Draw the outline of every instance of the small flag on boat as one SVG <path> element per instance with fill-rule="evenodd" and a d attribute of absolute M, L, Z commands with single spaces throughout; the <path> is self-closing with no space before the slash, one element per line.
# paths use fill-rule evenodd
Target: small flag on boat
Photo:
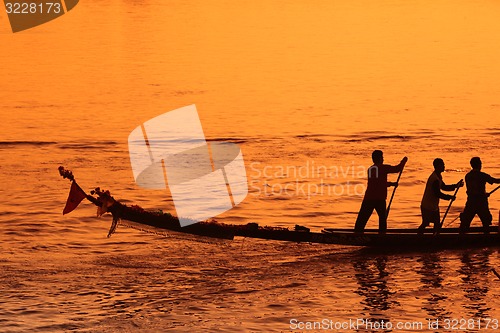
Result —
<path fill-rule="evenodd" d="M 71 212 L 72 211 L 77 208 L 77 207 L 84 198 L 86 198 L 86 194 L 79 186 L 75 181 L 73 181 L 71 187 L 69 195 L 65 206 L 63 211 L 63 215 L 64 215 Z"/>

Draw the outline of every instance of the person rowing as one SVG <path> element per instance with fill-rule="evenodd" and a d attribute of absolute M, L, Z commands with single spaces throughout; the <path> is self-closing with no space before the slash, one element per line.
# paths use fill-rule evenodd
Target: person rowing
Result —
<path fill-rule="evenodd" d="M 440 199 L 453 201 L 457 198 L 453 195 L 449 195 L 442 192 L 443 191 L 453 191 L 465 185 L 462 179 L 458 183 L 451 185 L 446 185 L 443 180 L 442 175 L 445 169 L 445 162 L 440 158 L 436 158 L 433 162 L 434 170 L 427 181 L 420 208 L 421 208 L 422 223 L 418 228 L 418 232 L 419 234 L 423 233 L 426 227 L 433 223 L 435 233 L 439 231 L 441 224 L 439 205 Z"/>
<path fill-rule="evenodd" d="M 486 183 L 493 184 L 500 184 L 500 179 L 491 176 L 481 171 L 482 167 L 482 160 L 478 157 L 473 157 L 470 162 L 472 169 L 465 177 L 465 181 L 467 190 L 467 200 L 464 210 L 460 215 L 460 232 L 463 233 L 467 231 L 472 221 L 477 213 L 487 234 L 488 230 L 493 218 L 489 208 L 488 198 L 490 194 L 486 192 Z"/>
<path fill-rule="evenodd" d="M 387 175 L 391 173 L 397 173 L 402 171 L 408 159 L 407 157 L 404 157 L 399 164 L 395 166 L 384 164 L 383 152 L 380 150 L 376 150 L 372 152 L 372 160 L 374 164 L 368 168 L 368 180 L 367 187 L 357 219 L 354 228 L 355 232 L 359 232 L 362 233 L 368 221 L 374 210 L 376 210 L 379 218 L 379 233 L 385 233 L 387 229 L 387 210 L 386 206 L 387 192 L 387 188 L 390 186 L 398 187 L 398 182 L 388 182 Z"/>

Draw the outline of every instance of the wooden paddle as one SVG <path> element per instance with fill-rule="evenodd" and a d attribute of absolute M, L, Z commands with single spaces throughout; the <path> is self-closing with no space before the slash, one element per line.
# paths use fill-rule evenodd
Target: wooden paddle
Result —
<path fill-rule="evenodd" d="M 454 193 L 453 197 L 455 197 L 455 199 L 450 200 L 450 202 L 446 211 L 441 221 L 438 229 L 437 230 L 434 234 L 436 235 L 439 231 L 443 225 L 446 217 L 450 209 L 452 204 L 456 198 L 456 196 L 461 186 L 457 186 L 457 187 Z M 462 180 L 459 182 L 460 183 Z"/>
<path fill-rule="evenodd" d="M 395 186 L 393 191 L 391 197 L 390 201 L 386 210 L 386 218 L 388 217 L 390 210 L 393 199 L 397 188 L 399 184 L 400 179 L 404 169 L 404 165 L 401 171 L 400 171 L 396 182 L 396 186 Z"/>
<path fill-rule="evenodd" d="M 488 197 L 489 196 L 495 192 L 499 189 L 500 189 L 500 186 L 497 187 L 490 192 L 488 193 Z"/>

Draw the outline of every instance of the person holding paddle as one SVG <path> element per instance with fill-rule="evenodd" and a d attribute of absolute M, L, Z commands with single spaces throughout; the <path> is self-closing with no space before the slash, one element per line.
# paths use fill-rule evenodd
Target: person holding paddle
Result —
<path fill-rule="evenodd" d="M 464 210 L 460 215 L 460 232 L 462 233 L 466 232 L 476 214 L 479 216 L 486 233 L 488 232 L 488 228 L 491 224 L 493 218 L 489 208 L 488 198 L 491 193 L 486 193 L 486 183 L 493 184 L 500 184 L 500 179 L 494 178 L 487 174 L 481 171 L 482 167 L 482 163 L 479 157 L 473 157 L 470 162 L 472 169 L 465 177 L 467 192 L 467 200 Z"/>
<path fill-rule="evenodd" d="M 421 204 L 422 223 L 417 230 L 419 234 L 423 233 L 425 229 L 430 223 L 434 223 L 434 232 L 438 232 L 441 226 L 439 203 L 440 199 L 455 201 L 456 197 L 456 191 L 454 195 L 448 195 L 440 191 L 450 191 L 457 190 L 465 184 L 461 179 L 458 183 L 451 185 L 447 185 L 443 182 L 442 173 L 445 169 L 445 162 L 440 158 L 436 158 L 433 162 L 434 170 L 427 181 Z"/>
<path fill-rule="evenodd" d="M 379 218 L 379 233 L 385 233 L 387 228 L 387 212 L 388 208 L 386 208 L 387 191 L 387 187 L 392 186 L 397 187 L 399 182 L 388 182 L 387 177 L 389 173 L 401 173 L 408 159 L 407 157 L 404 157 L 398 165 L 394 166 L 383 164 L 384 160 L 383 153 L 381 150 L 375 150 L 372 154 L 373 165 L 368 170 L 368 183 L 364 198 L 355 224 L 354 232 L 362 232 L 374 210 L 376 210 Z"/>

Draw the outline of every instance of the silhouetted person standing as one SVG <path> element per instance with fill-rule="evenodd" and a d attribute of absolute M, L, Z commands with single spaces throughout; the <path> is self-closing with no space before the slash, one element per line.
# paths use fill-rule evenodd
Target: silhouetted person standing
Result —
<path fill-rule="evenodd" d="M 484 227 L 486 233 L 492 221 L 492 216 L 489 209 L 488 199 L 489 195 L 486 191 L 486 183 L 492 184 L 496 183 L 500 183 L 500 179 L 493 178 L 488 174 L 481 172 L 482 167 L 482 163 L 479 157 L 473 157 L 470 162 L 472 169 L 465 177 L 467 192 L 467 201 L 464 210 L 460 215 L 460 232 L 465 232 L 469 228 L 472 221 L 476 214 L 478 215 Z"/>
<path fill-rule="evenodd" d="M 421 204 L 422 224 L 418 227 L 419 233 L 423 233 L 424 229 L 432 222 L 434 225 L 434 232 L 438 231 L 441 226 L 440 223 L 440 216 L 439 203 L 440 199 L 449 200 L 456 200 L 454 196 L 446 194 L 440 191 L 452 191 L 463 186 L 463 180 L 460 180 L 457 184 L 451 185 L 447 185 L 443 182 L 442 173 L 445 169 L 445 165 L 443 160 L 437 157 L 433 162 L 434 170 L 427 181 Z"/>
<path fill-rule="evenodd" d="M 356 232 L 362 232 L 364 229 L 373 211 L 376 210 L 379 217 L 379 233 L 385 233 L 387 228 L 386 215 L 387 186 L 397 186 L 397 183 L 392 183 L 387 181 L 387 175 L 390 173 L 397 173 L 403 170 L 408 158 L 404 157 L 398 165 L 394 166 L 383 164 L 384 160 L 383 153 L 381 150 L 375 150 L 372 154 L 373 165 L 368 169 L 368 181 L 367 188 L 354 228 Z"/>

